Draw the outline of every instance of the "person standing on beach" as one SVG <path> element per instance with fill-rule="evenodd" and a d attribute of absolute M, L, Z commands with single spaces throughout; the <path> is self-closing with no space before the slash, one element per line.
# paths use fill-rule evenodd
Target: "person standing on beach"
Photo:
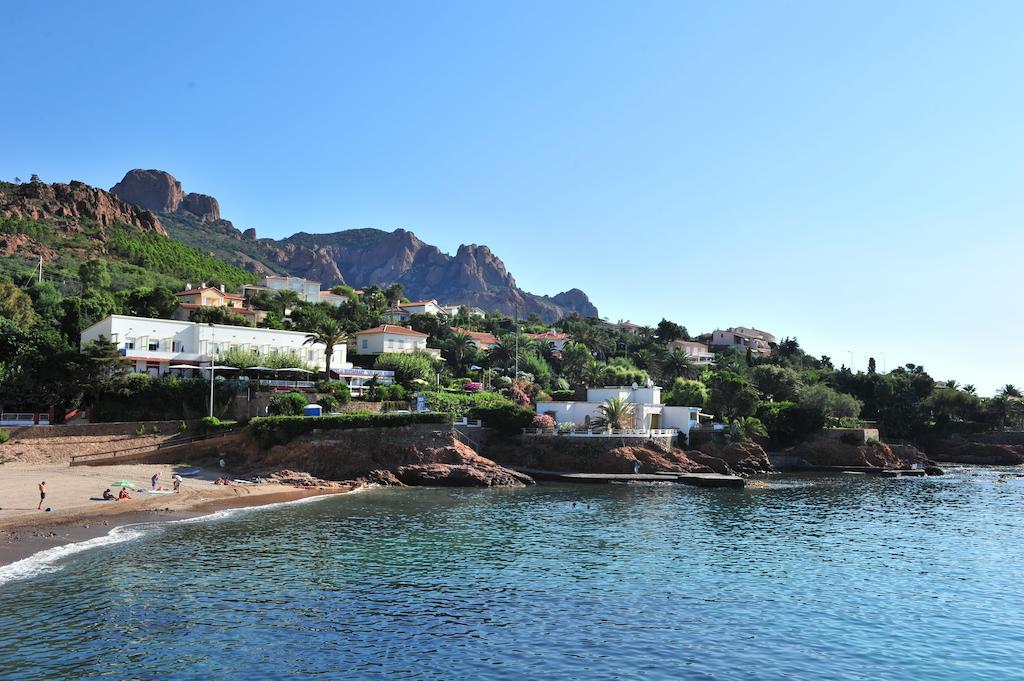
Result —
<path fill-rule="evenodd" d="M 42 504 L 45 499 L 46 495 L 45 485 L 46 485 L 45 481 L 39 482 L 38 488 L 40 495 L 40 500 L 38 505 L 37 510 L 42 510 L 41 508 Z"/>
<path fill-rule="evenodd" d="M 159 480 L 159 471 L 152 476 L 151 481 L 151 485 L 152 489 L 156 490 Z"/>
<path fill-rule="evenodd" d="M 172 477 L 173 485 L 173 489 L 176 493 L 180 491 L 180 486 L 182 481 L 182 477 L 176 473 Z"/>

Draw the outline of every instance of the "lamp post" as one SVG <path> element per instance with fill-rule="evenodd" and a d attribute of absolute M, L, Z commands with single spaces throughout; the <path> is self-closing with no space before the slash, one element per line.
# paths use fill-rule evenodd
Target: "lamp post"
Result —
<path fill-rule="evenodd" d="M 215 357 L 213 353 L 213 343 L 215 331 L 215 327 L 212 322 L 208 322 L 208 326 L 211 328 L 210 349 L 209 355 L 210 357 L 210 389 L 209 412 L 211 419 L 214 415 L 214 375 Z"/>

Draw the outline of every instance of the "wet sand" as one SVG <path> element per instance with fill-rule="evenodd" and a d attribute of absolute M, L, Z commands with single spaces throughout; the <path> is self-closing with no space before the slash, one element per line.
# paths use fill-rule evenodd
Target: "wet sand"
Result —
<path fill-rule="evenodd" d="M 116 494 L 119 490 L 110 483 L 122 480 L 131 481 L 141 488 L 150 486 L 150 476 L 160 472 L 159 488 L 171 489 L 171 475 L 178 466 L 140 464 L 94 467 L 69 467 L 65 464 L 7 464 L 0 467 L 0 565 L 7 565 L 49 548 L 102 536 L 115 527 L 140 522 L 158 522 L 204 515 L 224 509 L 286 502 L 319 495 L 349 492 L 353 487 L 299 487 L 274 483 L 223 486 L 211 484 L 221 473 L 215 470 L 205 470 L 197 477 L 183 479 L 180 493 L 150 494 L 132 491 L 132 499 L 119 501 L 92 501 L 90 497 L 99 497 L 108 486 Z M 37 484 L 45 479 L 47 494 L 42 511 L 36 509 L 39 501 Z"/>

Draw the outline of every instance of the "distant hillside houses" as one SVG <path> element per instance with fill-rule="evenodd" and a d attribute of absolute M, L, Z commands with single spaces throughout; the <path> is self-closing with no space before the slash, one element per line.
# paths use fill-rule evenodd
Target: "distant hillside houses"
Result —
<path fill-rule="evenodd" d="M 711 335 L 710 346 L 714 349 L 720 348 L 724 349 L 735 348 L 745 352 L 749 350 L 754 354 L 771 355 L 771 346 L 777 342 L 775 336 L 767 332 L 752 328 L 744 327 L 731 327 L 724 330 L 715 330 Z"/>

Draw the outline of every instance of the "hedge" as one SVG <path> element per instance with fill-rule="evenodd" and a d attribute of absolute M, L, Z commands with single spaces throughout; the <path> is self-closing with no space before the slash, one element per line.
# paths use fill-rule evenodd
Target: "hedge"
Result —
<path fill-rule="evenodd" d="M 436 413 L 378 414 L 357 411 L 338 415 L 315 417 L 287 416 L 256 417 L 249 422 L 249 430 L 258 441 L 265 444 L 272 443 L 283 444 L 298 436 L 317 430 L 344 430 L 360 428 L 386 428 L 406 426 L 418 424 L 447 424 L 451 422 L 449 415 Z"/>
<path fill-rule="evenodd" d="M 505 397 L 496 393 L 489 392 L 470 394 L 439 392 L 426 392 L 427 407 L 434 411 L 443 412 L 456 416 L 467 416 L 473 409 L 507 407 L 513 405 L 512 401 Z"/>

